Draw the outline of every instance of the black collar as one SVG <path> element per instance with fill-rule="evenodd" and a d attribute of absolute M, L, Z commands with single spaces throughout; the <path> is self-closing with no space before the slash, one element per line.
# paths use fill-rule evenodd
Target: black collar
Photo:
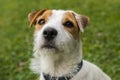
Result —
<path fill-rule="evenodd" d="M 43 72 L 43 75 L 45 80 L 69 80 L 80 71 L 83 65 L 83 59 L 78 65 L 77 69 L 73 72 L 71 73 L 74 75 L 64 76 L 59 77 L 55 76 L 52 76 L 48 74 L 44 74 Z"/>

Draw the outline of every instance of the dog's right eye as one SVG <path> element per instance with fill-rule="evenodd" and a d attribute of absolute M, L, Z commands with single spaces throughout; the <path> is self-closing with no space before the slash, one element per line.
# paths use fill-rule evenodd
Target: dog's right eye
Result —
<path fill-rule="evenodd" d="M 75 25 L 70 21 L 68 21 L 63 24 L 63 25 L 69 28 L 71 28 Z"/>
<path fill-rule="evenodd" d="M 39 25 L 43 25 L 45 23 L 45 19 L 40 19 L 38 22 Z"/>

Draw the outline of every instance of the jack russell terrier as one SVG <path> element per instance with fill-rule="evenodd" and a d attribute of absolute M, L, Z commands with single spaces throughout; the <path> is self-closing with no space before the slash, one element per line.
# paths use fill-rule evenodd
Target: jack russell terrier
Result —
<path fill-rule="evenodd" d="M 79 34 L 80 32 L 84 32 L 84 30 L 89 21 L 89 18 L 85 16 L 81 15 L 78 14 L 73 11 L 69 10 L 53 10 L 46 9 L 42 10 L 39 10 L 28 14 L 28 18 L 30 22 L 30 26 L 35 25 L 34 40 L 34 58 L 31 59 L 31 61 L 30 68 L 36 73 L 40 74 L 40 79 L 38 80 L 111 80 L 109 76 L 108 76 L 99 68 L 95 65 L 87 61 L 82 59 L 82 45 Z"/>

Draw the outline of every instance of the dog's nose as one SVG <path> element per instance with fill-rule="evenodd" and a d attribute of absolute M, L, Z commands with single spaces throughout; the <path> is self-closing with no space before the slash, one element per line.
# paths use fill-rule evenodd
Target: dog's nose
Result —
<path fill-rule="evenodd" d="M 49 41 L 50 40 L 54 39 L 57 35 L 57 30 L 56 30 L 53 28 L 47 28 L 43 31 L 43 35 L 45 39 Z"/>

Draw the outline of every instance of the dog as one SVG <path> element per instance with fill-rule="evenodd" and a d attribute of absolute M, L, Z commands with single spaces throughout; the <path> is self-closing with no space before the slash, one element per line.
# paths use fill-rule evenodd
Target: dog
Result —
<path fill-rule="evenodd" d="M 111 80 L 111 78 L 107 75 L 99 68 L 95 65 L 85 60 L 83 60 L 82 55 L 82 47 L 81 36 L 78 35 L 83 32 L 85 28 L 89 22 L 89 18 L 86 16 L 78 14 L 76 12 L 69 10 L 60 10 L 42 9 L 44 10 L 39 10 L 28 14 L 28 19 L 30 23 L 30 26 L 35 26 L 34 37 L 34 47 L 33 51 L 34 51 L 33 57 L 31 60 L 30 68 L 31 68 L 34 73 L 36 73 L 40 74 L 40 76 L 39 80 Z"/>

